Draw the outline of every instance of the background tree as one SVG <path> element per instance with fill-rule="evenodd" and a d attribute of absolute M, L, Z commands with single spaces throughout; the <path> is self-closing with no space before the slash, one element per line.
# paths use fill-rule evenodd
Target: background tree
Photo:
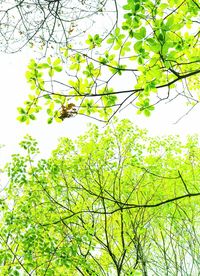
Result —
<path fill-rule="evenodd" d="M 113 22 L 104 29 L 101 31 L 107 33 L 112 28 L 112 24 L 115 24 L 116 5 L 115 1 L 99 0 L 75 0 L 71 1 L 67 0 L 14 0 L 10 1 L 6 0 L 4 1 L 0 1 L 0 26 L 1 30 L 0 33 L 1 51 L 11 53 L 19 51 L 28 44 L 32 47 L 34 46 L 39 46 L 46 51 L 50 46 L 55 48 L 66 45 L 72 40 L 74 40 L 82 35 L 95 24 L 96 19 L 99 17 L 104 20 L 108 17 L 108 13 L 112 14 Z"/>
<path fill-rule="evenodd" d="M 21 115 L 17 118 L 23 122 L 29 123 L 30 119 L 35 119 L 35 114 L 44 108 L 45 103 L 49 124 L 54 120 L 60 121 L 78 114 L 91 117 L 108 122 L 116 113 L 130 105 L 136 108 L 137 112 L 149 116 L 156 105 L 163 101 L 170 101 L 178 97 L 184 97 L 190 109 L 199 104 L 199 81 L 200 65 L 199 22 L 200 7 L 198 2 L 194 0 L 175 1 L 171 0 L 166 3 L 162 1 L 139 0 L 133 1 L 123 2 L 123 7 L 119 6 L 117 10 L 118 19 L 116 27 L 106 39 L 97 33 L 88 35 L 85 44 L 85 50 L 78 49 L 73 44 L 60 48 L 60 55 L 49 57 L 39 61 L 31 60 L 26 75 L 27 80 L 31 86 L 32 92 L 25 104 L 25 108 L 18 108 Z"/>
<path fill-rule="evenodd" d="M 35 156 L 38 152 L 36 141 L 28 136 L 19 144 L 27 151 L 25 155 L 15 154 L 11 163 L 7 165 L 9 181 L 1 200 L 2 212 L 1 229 L 0 233 L 1 246 L 0 251 L 1 275 L 125 275 L 197 275 L 200 270 L 199 249 L 200 236 L 198 223 L 199 219 L 199 155 L 200 151 L 196 137 L 190 137 L 186 144 L 182 144 L 177 137 L 155 138 L 148 137 L 145 131 L 132 126 L 128 120 L 124 120 L 100 132 L 96 126 L 92 126 L 89 130 L 74 143 L 67 138 L 61 138 L 58 146 L 49 159 L 36 161 Z"/>

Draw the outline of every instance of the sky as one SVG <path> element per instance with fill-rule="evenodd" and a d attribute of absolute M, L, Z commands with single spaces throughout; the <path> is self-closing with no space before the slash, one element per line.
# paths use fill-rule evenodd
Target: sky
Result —
<path fill-rule="evenodd" d="M 55 123 L 48 125 L 46 122 L 47 117 L 39 116 L 36 121 L 32 121 L 30 125 L 26 125 L 18 122 L 15 118 L 18 116 L 17 107 L 22 106 L 27 97 L 30 92 L 29 86 L 26 82 L 25 75 L 26 68 L 33 53 L 31 49 L 24 49 L 24 50 L 15 54 L 8 54 L 0 53 L 0 76 L 1 80 L 0 105 L 0 123 L 1 127 L 0 144 L 6 145 L 0 149 L 0 165 L 5 163 L 9 158 L 11 154 L 19 151 L 18 143 L 19 143 L 27 133 L 38 140 L 41 151 L 41 156 L 48 156 L 52 150 L 56 147 L 59 137 L 66 136 L 73 139 L 84 132 L 87 128 L 87 123 L 97 123 L 97 121 L 82 116 L 78 116 L 64 120 L 61 124 Z M 198 105 L 186 116 L 177 123 L 175 123 L 179 118 L 187 112 L 188 108 L 185 103 L 183 98 L 180 97 L 168 104 L 162 103 L 158 104 L 152 113 L 151 117 L 147 118 L 142 115 L 136 115 L 136 110 L 131 105 L 117 115 L 121 118 L 128 118 L 139 127 L 148 129 L 150 135 L 154 136 L 155 135 L 178 134 L 184 139 L 189 134 L 198 133 L 200 136 L 200 126 L 199 122 L 200 114 L 200 109 Z M 103 128 L 105 126 L 102 122 L 99 127 Z M 100 17 L 101 24 L 102 26 L 102 17 Z M 106 20 L 104 23 L 109 24 Z"/>
<path fill-rule="evenodd" d="M 9 158 L 11 154 L 19 151 L 18 143 L 19 143 L 27 133 L 38 140 L 41 151 L 41 156 L 45 157 L 49 155 L 51 151 L 56 147 L 59 137 L 67 136 L 74 139 L 79 135 L 83 134 L 87 127 L 87 123 L 96 123 L 98 122 L 85 117 L 77 116 L 74 118 L 67 119 L 61 124 L 55 123 L 48 125 L 45 118 L 41 116 L 35 121 L 32 121 L 30 125 L 26 125 L 18 122 L 15 118 L 18 116 L 17 107 L 22 106 L 27 96 L 30 91 L 29 86 L 26 82 L 25 75 L 26 68 L 32 53 L 27 51 L 25 51 L 15 54 L 0 54 L 0 58 L 1 64 L 0 68 L 1 84 L 1 90 L 0 113 L 1 127 L 0 144 L 6 145 L 0 149 L 0 164 L 4 164 Z M 122 111 L 119 115 L 120 118 L 128 118 L 140 127 L 148 129 L 150 135 L 180 134 L 183 139 L 189 134 L 198 133 L 200 136 L 200 123 L 199 125 L 200 111 L 198 105 L 190 113 L 177 123 L 175 123 L 188 109 L 183 99 L 179 98 L 168 104 L 162 103 L 156 107 L 155 111 L 153 111 L 151 117 L 147 118 L 142 115 L 136 115 L 134 107 L 129 107 Z M 99 128 L 103 128 L 105 125 L 101 123 Z"/>

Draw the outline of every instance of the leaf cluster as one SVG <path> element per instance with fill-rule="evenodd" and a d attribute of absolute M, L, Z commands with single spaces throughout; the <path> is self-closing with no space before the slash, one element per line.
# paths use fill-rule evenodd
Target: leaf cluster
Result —
<path fill-rule="evenodd" d="M 85 43 L 86 49 L 76 49 L 72 44 L 61 48 L 60 53 L 52 63 L 50 57 L 46 58 L 40 63 L 35 62 L 37 68 L 29 68 L 27 79 L 34 91 L 31 95 L 33 106 L 44 98 L 47 105 L 53 102 L 55 107 L 51 113 L 51 120 L 59 116 L 59 106 L 54 103 L 72 101 L 76 106 L 78 114 L 95 118 L 99 120 L 108 121 L 118 112 L 129 105 L 134 106 L 139 112 L 149 117 L 155 105 L 162 101 L 179 96 L 185 97 L 191 107 L 199 103 L 198 84 L 200 70 L 199 63 L 199 23 L 198 19 L 200 10 L 198 4 L 195 0 L 177 1 L 170 0 L 168 4 L 159 1 L 155 3 L 149 0 L 143 1 L 128 1 L 118 12 L 123 15 L 123 19 L 105 39 L 98 34 L 88 36 Z M 27 104 L 26 105 L 27 118 L 30 113 Z M 21 121 L 27 121 L 23 115 Z M 35 110 L 30 114 L 35 114 Z"/>
<path fill-rule="evenodd" d="M 200 268 L 198 259 L 200 238 L 198 230 L 199 210 L 199 149 L 197 137 L 189 137 L 187 143 L 183 145 L 177 137 L 156 138 L 150 138 L 145 131 L 134 126 L 127 120 L 123 120 L 101 131 L 95 126 L 91 126 L 85 134 L 78 138 L 75 143 L 67 138 L 61 138 L 57 147 L 52 153 L 50 158 L 36 161 L 34 156 L 38 153 L 37 142 L 28 135 L 20 144 L 25 151 L 24 155 L 13 155 L 12 161 L 5 167 L 9 178 L 9 184 L 4 191 L 5 196 L 1 198 L 1 226 L 0 271 L 2 275 L 138 275 L 150 274 L 158 275 L 197 274 Z M 188 257 L 193 264 L 191 269 Z"/>

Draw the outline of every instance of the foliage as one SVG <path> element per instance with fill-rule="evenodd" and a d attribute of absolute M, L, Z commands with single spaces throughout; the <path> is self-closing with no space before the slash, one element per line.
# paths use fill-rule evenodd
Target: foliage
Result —
<path fill-rule="evenodd" d="M 171 0 L 167 1 L 138 0 L 134 1 L 128 0 L 126 4 L 123 0 L 123 8 L 116 3 L 117 7 L 118 23 L 111 33 L 105 38 L 98 34 L 89 34 L 85 43 L 85 50 L 77 49 L 72 43 L 60 49 L 60 55 L 54 56 L 51 61 L 50 57 L 39 61 L 31 60 L 26 75 L 27 80 L 30 84 L 32 92 L 25 103 L 25 107 L 20 109 L 19 120 L 29 123 L 30 119 L 46 105 L 49 124 L 54 120 L 61 121 L 60 114 L 63 104 L 67 109 L 69 104 L 73 103 L 76 107 L 72 112 L 68 112 L 66 118 L 79 114 L 91 117 L 104 121 L 108 121 L 118 112 L 129 105 L 134 106 L 138 112 L 149 116 L 156 105 L 165 99 L 172 100 L 178 96 L 184 97 L 192 109 L 199 101 L 199 81 L 200 65 L 199 23 L 200 7 L 198 1 L 194 0 L 178 1 Z"/>
<path fill-rule="evenodd" d="M 19 51 L 28 45 L 31 47 L 39 47 L 46 52 L 51 47 L 56 48 L 56 46 L 66 45 L 70 41 L 81 37 L 86 32 L 91 29 L 95 24 L 99 17 L 103 17 L 104 21 L 108 15 L 108 10 L 114 12 L 114 8 L 109 1 L 109 5 L 107 5 L 107 0 L 74 0 L 72 1 L 66 0 L 0 0 L 0 26 L 1 24 L 0 40 L 1 44 L 0 49 L 4 52 L 12 53 Z M 108 30 L 104 29 L 105 32 L 109 31 L 110 26 L 106 26 Z"/>
<path fill-rule="evenodd" d="M 62 138 L 50 158 L 37 161 L 35 156 L 38 152 L 37 143 L 33 138 L 27 136 L 20 144 L 25 151 L 24 155 L 15 154 L 6 169 L 9 179 L 9 184 L 6 188 L 1 199 L 1 228 L 0 269 L 1 275 L 130 275 L 197 275 L 200 270 L 199 253 L 199 200 L 200 192 L 199 188 L 200 166 L 199 158 L 200 150 L 197 137 L 189 137 L 186 144 L 182 144 L 177 137 L 155 138 L 148 137 L 146 131 L 133 126 L 127 119 L 108 127 L 102 132 L 95 126 L 91 126 L 89 130 L 74 143 L 69 138 Z"/>

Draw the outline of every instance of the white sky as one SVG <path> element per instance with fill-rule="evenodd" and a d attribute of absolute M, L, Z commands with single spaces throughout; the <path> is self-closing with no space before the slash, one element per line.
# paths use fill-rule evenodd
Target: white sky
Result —
<path fill-rule="evenodd" d="M 74 118 L 66 119 L 62 124 L 54 123 L 49 126 L 46 122 L 47 117 L 42 118 L 39 113 L 39 117 L 36 121 L 32 121 L 30 125 L 26 125 L 18 122 L 15 118 L 18 116 L 17 109 L 18 106 L 22 106 L 28 95 L 30 93 L 29 86 L 26 82 L 25 76 L 26 67 L 32 55 L 33 55 L 30 50 L 23 51 L 16 54 L 6 54 L 0 53 L 0 76 L 1 80 L 0 105 L 0 123 L 1 127 L 0 140 L 0 144 L 6 145 L 0 151 L 0 164 L 5 164 L 11 154 L 17 152 L 19 149 L 18 144 L 22 139 L 24 135 L 29 134 L 38 140 L 42 155 L 44 156 L 51 152 L 52 149 L 56 147 L 58 138 L 62 136 L 67 136 L 71 138 L 74 138 L 86 130 L 87 122 L 98 123 L 94 120 L 90 120 L 85 117 L 78 116 Z M 125 117 L 130 119 L 140 127 L 148 128 L 150 135 L 179 134 L 184 138 L 187 134 L 200 133 L 200 126 L 199 122 L 200 114 L 200 109 L 198 105 L 185 117 L 178 123 L 174 124 L 188 109 L 185 104 L 184 99 L 179 98 L 168 104 L 159 104 L 152 113 L 151 117 L 147 118 L 142 115 L 136 115 L 136 111 L 133 107 L 129 107 L 119 114 L 120 117 Z M 99 25 L 102 29 L 102 21 L 106 25 L 112 24 L 112 16 L 107 18 L 99 16 Z M 101 124 L 102 128 L 105 125 Z"/>
<path fill-rule="evenodd" d="M 62 124 L 54 123 L 48 126 L 46 122 L 47 117 L 43 118 L 39 117 L 36 121 L 32 121 L 30 125 L 27 125 L 20 123 L 16 120 L 17 115 L 17 107 L 22 106 L 29 92 L 29 86 L 26 82 L 25 76 L 26 67 L 31 56 L 23 52 L 9 55 L 5 54 L 0 54 L 0 67 L 1 85 L 0 118 L 1 130 L 0 143 L 6 145 L 0 151 L 0 164 L 5 164 L 11 154 L 19 151 L 18 143 L 21 141 L 24 135 L 29 134 L 38 140 L 42 155 L 45 156 L 50 153 L 52 149 L 56 147 L 58 138 L 62 136 L 67 136 L 71 138 L 74 138 L 83 133 L 86 129 L 88 122 L 92 122 L 97 123 L 97 121 L 91 120 L 84 117 L 78 116 L 74 118 L 66 119 Z M 199 122 L 200 114 L 200 109 L 198 105 L 185 117 L 178 123 L 176 124 L 173 123 L 182 116 L 187 109 L 187 108 L 183 100 L 179 98 L 168 104 L 161 104 L 157 106 L 151 117 L 146 118 L 142 115 L 136 115 L 134 107 L 129 107 L 119 114 L 120 117 L 125 117 L 130 119 L 140 127 L 148 129 L 151 135 L 179 134 L 184 138 L 187 134 L 200 133 L 200 126 Z M 105 124 L 101 124 L 102 128 Z"/>

